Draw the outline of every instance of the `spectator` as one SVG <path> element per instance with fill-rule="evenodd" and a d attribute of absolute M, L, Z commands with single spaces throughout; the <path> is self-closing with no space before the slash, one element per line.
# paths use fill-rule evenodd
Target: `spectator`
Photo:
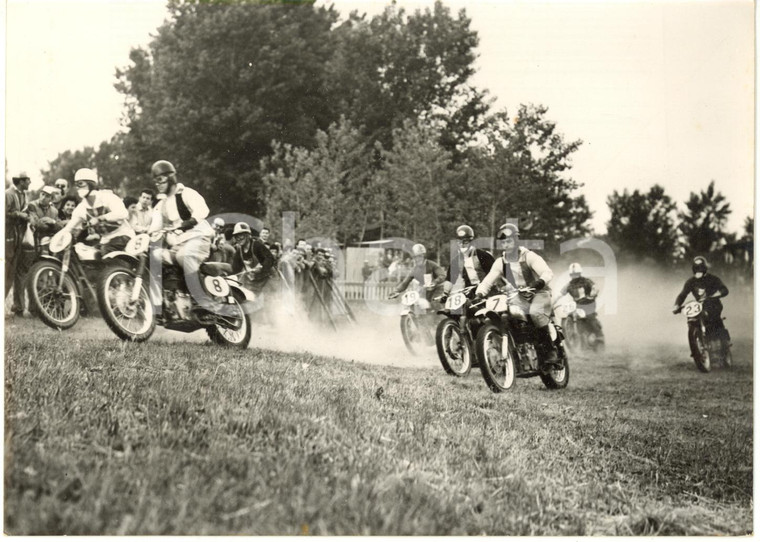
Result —
<path fill-rule="evenodd" d="M 373 268 L 370 266 L 369 261 L 365 259 L 363 264 L 362 271 L 362 277 L 364 282 L 366 282 L 371 276 L 373 272 Z"/>
<path fill-rule="evenodd" d="M 152 220 L 154 197 L 155 195 L 152 189 L 143 189 L 140 194 L 134 211 L 130 211 L 130 223 L 136 234 L 147 233 Z"/>
<path fill-rule="evenodd" d="M 12 286 L 14 291 L 12 313 L 16 315 L 23 315 L 24 308 L 23 279 L 28 267 L 29 259 L 25 253 L 22 245 L 30 219 L 28 208 L 26 192 L 30 183 L 30 179 L 26 173 L 21 173 L 17 176 L 12 178 L 13 186 L 7 189 L 5 193 L 5 224 L 6 246 L 5 281 L 5 296 L 7 296 Z"/>
<path fill-rule="evenodd" d="M 73 211 L 79 203 L 79 199 L 75 196 L 67 195 L 60 202 L 58 210 L 58 216 L 57 229 L 60 229 L 64 227 L 72 217 Z"/>
<path fill-rule="evenodd" d="M 41 239 L 45 236 L 51 235 L 55 231 L 58 217 L 58 211 L 53 205 L 53 195 L 60 191 L 52 186 L 43 186 L 39 193 L 38 199 L 28 204 L 30 220 L 30 224 L 34 234 L 34 245 L 36 250 L 39 247 Z"/>

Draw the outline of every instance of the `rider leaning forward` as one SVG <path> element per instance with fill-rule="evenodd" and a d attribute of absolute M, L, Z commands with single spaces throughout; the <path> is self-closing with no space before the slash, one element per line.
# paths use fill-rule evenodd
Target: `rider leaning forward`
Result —
<path fill-rule="evenodd" d="M 129 241 L 135 234 L 133 229 L 128 220 L 129 214 L 121 198 L 109 190 L 100 188 L 98 177 L 92 169 L 82 168 L 75 173 L 74 182 L 81 201 L 74 210 L 71 217 L 62 230 L 72 233 L 83 227 L 87 227 L 99 236 L 98 244 L 102 255 L 118 250 L 123 250 Z"/>
<path fill-rule="evenodd" d="M 681 292 L 677 296 L 672 312 L 676 314 L 681 311 L 683 302 L 690 292 L 696 300 L 702 303 L 709 332 L 721 330 L 725 333 L 726 340 L 731 341 L 721 315 L 723 306 L 719 298 L 728 296 L 728 289 L 719 277 L 708 272 L 708 262 L 703 256 L 696 256 L 692 263 L 693 276 L 686 280 Z"/>
<path fill-rule="evenodd" d="M 154 210 L 149 232 L 168 230 L 167 241 L 170 246 L 169 255 L 170 263 L 175 263 L 181 266 L 187 280 L 191 278 L 197 279 L 200 266 L 209 256 L 214 232 L 206 218 L 210 213 L 204 198 L 195 190 L 177 182 L 176 171 L 173 165 L 165 160 L 159 160 L 152 165 L 151 172 L 156 189 L 161 198 Z M 153 302 L 160 308 L 161 293 L 157 287 L 152 292 Z"/>
<path fill-rule="evenodd" d="M 506 280 L 508 287 L 519 289 L 520 293 L 514 302 L 527 312 L 538 331 L 545 362 L 552 363 L 557 361 L 557 352 L 552 339 L 549 327 L 551 311 L 551 291 L 548 284 L 553 279 L 553 273 L 542 257 L 527 248 L 518 246 L 518 226 L 508 223 L 501 226 L 497 234 L 497 238 L 503 251 L 502 257 L 492 266 L 490 271 L 476 289 L 476 297 L 481 298 L 486 296 L 494 285 Z"/>
<path fill-rule="evenodd" d="M 491 253 L 485 250 L 475 248 L 472 244 L 474 237 L 474 230 L 468 225 L 461 225 L 456 229 L 456 233 L 459 249 L 456 254 L 456 259 L 452 258 L 452 263 L 447 270 L 443 288 L 446 297 L 451 291 L 454 283 L 459 283 L 463 282 L 465 287 L 477 286 L 491 269 L 494 262 L 494 258 Z"/>
<path fill-rule="evenodd" d="M 395 290 L 389 297 L 393 299 L 406 290 L 411 282 L 415 279 L 424 287 L 426 299 L 431 302 L 436 298 L 443 294 L 443 284 L 446 279 L 446 272 L 442 266 L 431 260 L 426 258 L 426 249 L 424 245 L 420 244 L 415 244 L 412 248 L 412 252 L 414 260 L 414 265 L 403 280 L 396 286 Z"/>
<path fill-rule="evenodd" d="M 583 309 L 586 314 L 586 318 L 596 335 L 601 338 L 602 334 L 602 329 L 601 324 L 596 316 L 596 301 L 599 291 L 595 283 L 590 278 L 582 276 L 583 270 L 581 264 L 576 262 L 572 262 L 568 269 L 571 280 L 559 290 L 559 295 L 563 296 L 569 293 L 576 303 L 577 307 Z"/>

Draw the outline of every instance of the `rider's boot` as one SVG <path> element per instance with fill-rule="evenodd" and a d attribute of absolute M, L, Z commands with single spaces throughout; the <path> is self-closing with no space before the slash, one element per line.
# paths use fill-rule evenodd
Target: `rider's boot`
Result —
<path fill-rule="evenodd" d="M 537 329 L 538 335 L 544 353 L 543 360 L 544 364 L 555 364 L 559 362 L 558 358 L 557 351 L 551 336 L 549 325 Z"/>

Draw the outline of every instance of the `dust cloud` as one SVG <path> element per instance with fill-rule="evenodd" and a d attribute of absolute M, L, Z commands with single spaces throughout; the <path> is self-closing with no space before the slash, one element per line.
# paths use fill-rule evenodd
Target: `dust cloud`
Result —
<path fill-rule="evenodd" d="M 616 306 L 601 307 L 599 316 L 604 328 L 608 345 L 645 346 L 655 346 L 665 344 L 687 346 L 686 318 L 683 314 L 673 315 L 672 310 L 675 299 L 690 275 L 679 271 L 666 271 L 649 267 L 633 265 L 617 269 L 617 287 L 606 293 L 616 298 Z M 725 321 L 733 339 L 753 341 L 754 325 L 753 301 L 754 297 L 752 281 L 742 284 L 726 282 L 730 295 L 723 299 Z"/>
<path fill-rule="evenodd" d="M 286 352 L 303 353 L 337 358 L 348 361 L 406 367 L 433 367 L 438 365 L 437 356 L 434 346 L 424 348 L 418 356 L 413 355 L 406 349 L 401 335 L 399 323 L 400 316 L 382 315 L 374 313 L 360 305 L 353 307 L 356 323 L 352 323 L 344 319 L 336 318 L 337 331 L 328 323 L 317 323 L 309 321 L 303 313 L 289 314 L 283 313 L 275 314 L 268 324 L 262 325 L 254 321 L 254 328 L 251 342 L 251 346 Z"/>

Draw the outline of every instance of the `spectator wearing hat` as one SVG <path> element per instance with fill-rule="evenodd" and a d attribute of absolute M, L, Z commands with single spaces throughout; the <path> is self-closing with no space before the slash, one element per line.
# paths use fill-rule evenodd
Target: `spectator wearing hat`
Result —
<path fill-rule="evenodd" d="M 38 198 L 29 204 L 30 223 L 34 233 L 35 247 L 39 247 L 40 241 L 44 236 L 50 235 L 56 230 L 56 226 L 58 219 L 58 211 L 53 202 L 54 195 L 60 193 L 57 188 L 50 186 L 43 186 L 39 193 Z"/>
<path fill-rule="evenodd" d="M 26 192 L 29 188 L 30 180 L 29 176 L 23 172 L 12 178 L 13 185 L 5 191 L 5 224 L 6 246 L 5 279 L 5 297 L 9 292 L 12 286 L 14 291 L 12 312 L 17 315 L 22 315 L 24 309 L 23 280 L 29 263 L 22 246 L 25 234 L 30 220 Z"/>
<path fill-rule="evenodd" d="M 248 285 L 255 293 L 260 293 L 272 274 L 275 263 L 275 259 L 271 252 L 259 238 L 254 236 L 250 226 L 244 222 L 238 222 L 235 226 L 233 232 L 233 242 L 235 246 L 235 251 L 232 261 L 233 274 L 247 272 L 245 278 Z"/>

